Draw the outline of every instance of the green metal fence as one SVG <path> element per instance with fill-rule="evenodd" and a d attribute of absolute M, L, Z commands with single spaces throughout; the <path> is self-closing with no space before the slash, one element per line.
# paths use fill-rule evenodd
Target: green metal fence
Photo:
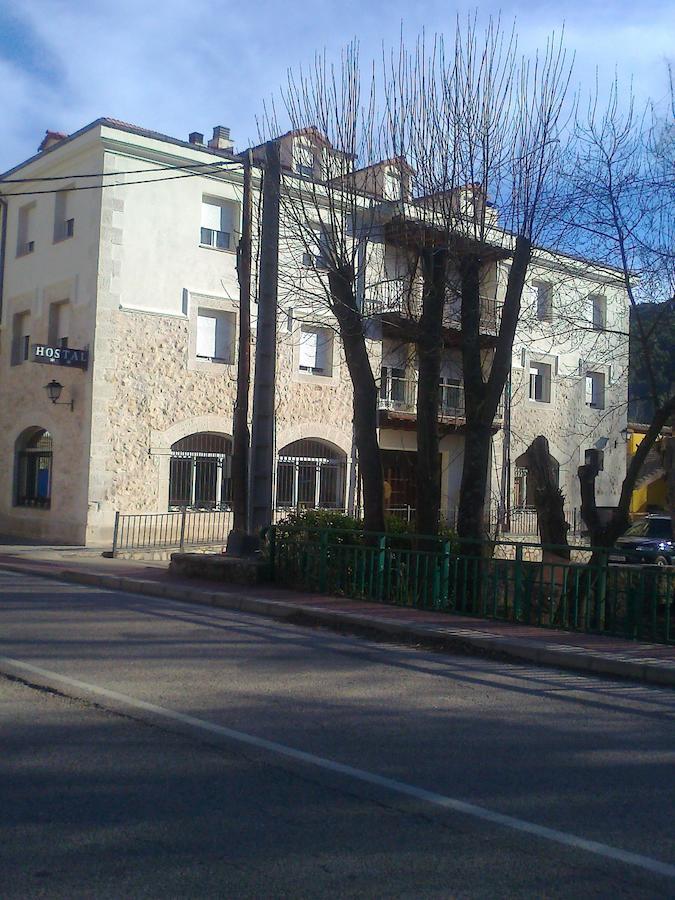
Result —
<path fill-rule="evenodd" d="M 346 530 L 278 526 L 270 529 L 270 549 L 276 581 L 297 588 L 398 605 L 506 620 L 539 626 L 605 634 L 664 643 L 675 643 L 672 619 L 675 600 L 675 567 L 610 565 L 607 548 L 574 547 L 570 561 L 559 556 L 561 548 L 501 540 L 487 544 L 413 535 L 375 534 Z"/>

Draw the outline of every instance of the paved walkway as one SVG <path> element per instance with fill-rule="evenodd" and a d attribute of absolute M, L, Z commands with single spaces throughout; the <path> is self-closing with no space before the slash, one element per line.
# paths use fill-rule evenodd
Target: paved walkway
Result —
<path fill-rule="evenodd" d="M 270 585 L 244 587 L 169 576 L 167 563 L 103 558 L 96 549 L 13 545 L 0 540 L 0 568 L 79 583 L 246 611 L 279 618 L 293 618 L 304 624 L 363 631 L 370 636 L 417 642 L 454 651 L 483 654 L 557 667 L 675 686 L 675 646 L 628 641 L 620 638 L 579 634 L 451 614 L 426 611 L 289 590 Z"/>

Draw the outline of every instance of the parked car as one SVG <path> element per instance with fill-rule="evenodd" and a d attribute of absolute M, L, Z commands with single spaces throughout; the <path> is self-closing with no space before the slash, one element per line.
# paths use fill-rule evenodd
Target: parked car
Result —
<path fill-rule="evenodd" d="M 650 514 L 632 524 L 624 534 L 617 541 L 609 558 L 611 562 L 619 562 L 637 564 L 646 564 L 667 566 L 675 564 L 675 542 L 673 538 L 671 520 L 669 516 Z"/>

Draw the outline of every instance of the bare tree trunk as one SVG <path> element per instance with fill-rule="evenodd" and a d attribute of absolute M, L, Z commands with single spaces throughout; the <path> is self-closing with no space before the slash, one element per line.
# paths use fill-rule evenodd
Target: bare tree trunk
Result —
<path fill-rule="evenodd" d="M 519 315 L 522 292 L 531 256 L 532 245 L 528 238 L 519 235 L 516 241 L 501 318 L 497 342 L 488 379 L 484 378 L 482 362 L 480 289 L 482 260 L 479 255 L 467 253 L 460 256 L 458 267 L 461 284 L 462 356 L 466 413 L 465 449 L 458 514 L 458 533 L 460 537 L 480 541 L 484 538 L 484 510 L 488 487 L 490 453 L 494 420 L 510 368 L 514 337 Z"/>
<path fill-rule="evenodd" d="M 442 336 L 442 327 L 446 288 L 448 254 L 446 248 L 424 250 L 421 255 L 424 285 L 422 303 L 422 313 L 418 324 L 417 339 L 418 364 L 416 481 L 417 499 L 416 530 L 423 535 L 437 535 L 439 526 L 441 486 L 440 482 L 439 441 L 439 403 L 441 358 L 443 345 Z"/>
<path fill-rule="evenodd" d="M 381 532 L 385 531 L 384 508 L 384 481 L 378 437 L 378 390 L 372 371 L 363 329 L 363 320 L 357 305 L 351 273 L 330 271 L 329 276 L 333 312 L 338 322 L 346 360 L 353 388 L 353 410 L 354 438 L 358 453 L 359 468 L 363 489 L 364 526 L 367 531 Z"/>
<path fill-rule="evenodd" d="M 537 513 L 541 542 L 545 545 L 556 545 L 556 547 L 567 547 L 567 549 L 556 549 L 555 555 L 570 560 L 570 552 L 567 540 L 567 534 L 569 527 L 564 514 L 564 497 L 559 487 L 552 463 L 547 439 L 540 435 L 535 438 L 526 451 L 528 475 L 534 485 L 534 501 Z"/>
<path fill-rule="evenodd" d="M 667 508 L 671 518 L 671 527 L 674 540 L 675 538 L 675 437 L 671 436 L 663 438 L 663 443 L 661 455 L 663 467 L 665 472 L 666 490 L 666 500 Z"/>

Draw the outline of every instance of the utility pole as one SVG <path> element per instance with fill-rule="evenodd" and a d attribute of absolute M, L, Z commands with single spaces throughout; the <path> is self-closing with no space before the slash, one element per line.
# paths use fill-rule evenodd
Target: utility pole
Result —
<path fill-rule="evenodd" d="M 244 172 L 242 214 L 242 232 L 237 251 L 237 269 L 239 284 L 239 319 L 237 387 L 233 426 L 232 491 L 234 532 L 244 534 L 248 533 L 249 441 L 248 416 L 251 357 L 250 341 L 251 335 L 250 310 L 252 244 L 252 156 L 250 148 L 244 153 L 243 164 Z"/>
<path fill-rule="evenodd" d="M 251 506 L 250 527 L 254 534 L 272 522 L 272 489 L 273 485 L 276 353 L 279 223 L 281 172 L 278 141 L 270 141 L 265 146 L 265 165 L 263 177 L 263 199 L 255 369 L 251 450 Z"/>

